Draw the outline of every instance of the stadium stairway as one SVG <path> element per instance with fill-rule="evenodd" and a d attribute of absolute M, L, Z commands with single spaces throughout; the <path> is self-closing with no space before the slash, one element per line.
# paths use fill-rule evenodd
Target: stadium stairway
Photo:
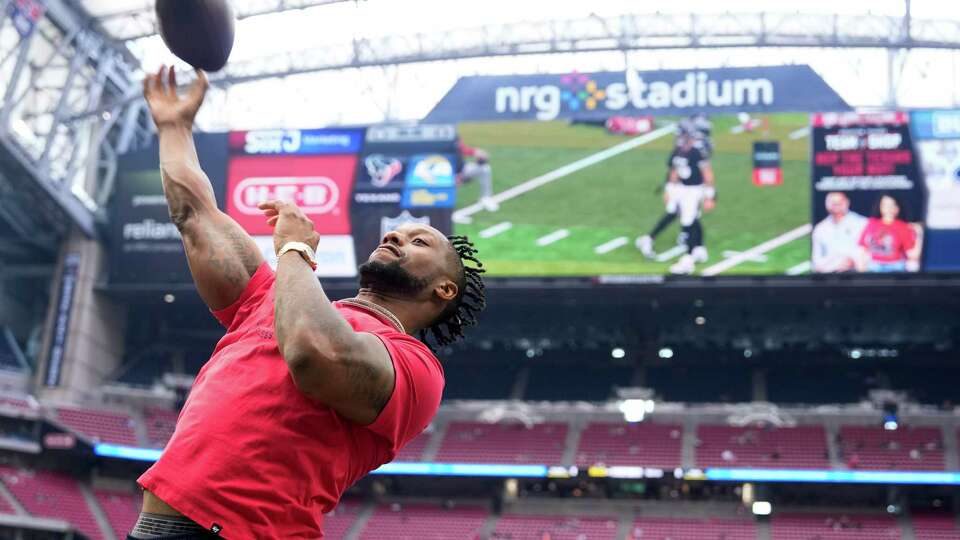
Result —
<path fill-rule="evenodd" d="M 916 536 L 912 521 L 908 513 L 904 511 L 900 516 L 899 514 L 897 521 L 901 531 L 901 540 L 916 540 Z"/>
<path fill-rule="evenodd" d="M 348 531 L 342 540 L 357 540 L 360 538 L 360 534 L 372 516 L 376 508 L 376 503 L 365 503 L 360 509 L 356 518 Z M 339 539 L 332 538 L 329 540 L 337 540 Z"/>
<path fill-rule="evenodd" d="M 514 383 L 510 392 L 509 399 L 519 401 L 523 400 L 528 384 L 531 370 L 529 366 L 524 366 L 519 372 L 514 380 Z"/>
<path fill-rule="evenodd" d="M 79 483 L 80 491 L 103 536 L 104 540 L 124 540 L 122 539 L 117 539 L 114 529 L 104 511 L 94 495 L 89 485 L 85 483 Z"/>
<path fill-rule="evenodd" d="M 478 536 L 482 539 L 488 538 L 492 538 L 493 534 L 496 529 L 496 525 L 500 515 L 491 512 L 485 520 L 483 525 L 480 530 Z"/>
<path fill-rule="evenodd" d="M 429 462 L 433 462 L 446 435 L 448 422 L 436 422 L 434 425 L 434 431 L 428 443 L 424 448 L 421 458 L 422 461 Z"/>
<path fill-rule="evenodd" d="M 946 424 L 942 426 L 942 436 L 944 447 L 944 456 L 946 469 L 953 471 L 960 470 L 960 459 L 958 459 L 958 442 L 956 434 L 952 425 Z"/>
<path fill-rule="evenodd" d="M 683 429 L 681 455 L 681 466 L 686 469 L 694 468 L 696 465 L 696 454 L 697 432 L 698 422 L 692 418 L 687 418 L 683 424 Z"/>
<path fill-rule="evenodd" d="M 564 450 L 561 461 L 561 465 L 568 466 L 576 464 L 576 456 L 581 436 L 586 425 L 586 421 L 572 421 L 569 425 L 566 439 L 564 445 Z"/>
<path fill-rule="evenodd" d="M 147 421 L 142 409 L 138 408 L 131 410 L 131 417 L 134 421 L 133 429 L 137 440 L 140 447 L 151 447 L 147 434 Z"/>
<path fill-rule="evenodd" d="M 840 458 L 840 452 L 836 444 L 839 427 L 836 423 L 830 422 L 826 422 L 824 425 L 824 429 L 826 433 L 827 441 L 827 446 L 830 464 L 832 469 L 841 469 L 845 468 Z"/>
<path fill-rule="evenodd" d="M 756 522 L 757 540 L 772 540 L 771 529 L 769 521 L 765 520 Z"/>
<path fill-rule="evenodd" d="M 25 516 L 29 514 L 17 498 L 12 494 L 4 483 L 0 481 L 0 500 L 1 498 L 0 507 L 4 507 L 8 506 L 13 508 L 17 515 Z"/>

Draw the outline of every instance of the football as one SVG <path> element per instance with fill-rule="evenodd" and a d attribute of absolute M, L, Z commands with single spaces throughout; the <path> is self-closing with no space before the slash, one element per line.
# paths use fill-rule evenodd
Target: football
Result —
<path fill-rule="evenodd" d="M 156 0 L 156 12 L 160 35 L 172 53 L 192 66 L 211 72 L 220 70 L 226 65 L 233 47 L 235 31 L 235 20 L 233 10 L 228 0 Z"/>

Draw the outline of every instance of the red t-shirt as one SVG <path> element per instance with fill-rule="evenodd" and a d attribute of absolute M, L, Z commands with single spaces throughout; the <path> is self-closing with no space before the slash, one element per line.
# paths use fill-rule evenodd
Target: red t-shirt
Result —
<path fill-rule="evenodd" d="M 444 381 L 441 364 L 423 343 L 401 332 L 377 314 L 351 305 L 333 304 L 355 330 L 372 333 L 383 341 L 392 359 L 396 374 L 393 394 L 374 424 L 362 427 L 341 417 L 332 409 L 307 398 L 295 387 L 274 335 L 274 272 L 265 264 L 259 268 L 238 300 L 232 305 L 213 314 L 228 330 L 198 375 L 177 422 L 176 429 L 160 460 L 138 479 L 140 485 L 195 522 L 232 540 L 289 539 L 316 539 L 322 537 L 322 515 L 334 508 L 345 490 L 370 471 L 392 460 L 400 448 L 426 428 L 439 407 Z"/>
<path fill-rule="evenodd" d="M 906 253 L 916 245 L 916 232 L 910 225 L 901 220 L 895 220 L 888 225 L 878 218 L 870 218 L 860 237 L 859 244 L 867 249 L 873 261 L 883 263 L 897 262 L 907 259 Z"/>

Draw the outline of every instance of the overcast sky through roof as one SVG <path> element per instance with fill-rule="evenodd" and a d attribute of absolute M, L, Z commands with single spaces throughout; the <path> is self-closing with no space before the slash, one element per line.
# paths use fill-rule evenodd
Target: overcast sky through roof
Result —
<path fill-rule="evenodd" d="M 755 13 L 765 11 L 853 15 L 858 14 L 903 15 L 904 0 L 806 0 L 802 2 L 743 0 L 670 0 L 596 0 L 592 2 L 567 2 L 552 0 L 487 0 L 481 3 L 452 0 L 368 0 L 357 3 L 347 2 L 246 19 L 239 23 L 232 63 L 292 51 L 312 51 L 304 54 L 321 54 L 324 46 L 356 39 L 435 32 L 514 22 L 586 18 L 594 14 L 603 17 L 634 13 Z M 239 128 L 297 126 L 375 122 L 387 115 L 395 119 L 421 118 L 460 76 L 474 74 L 622 70 L 625 56 L 620 52 L 492 58 L 319 73 L 248 83 L 214 94 L 200 121 L 213 128 Z M 808 63 L 851 103 L 860 106 L 881 106 L 886 102 L 887 51 L 864 49 L 831 50 L 809 49 L 721 49 L 637 51 L 628 54 L 630 64 L 638 69 L 656 69 Z M 905 65 L 898 95 L 902 106 L 954 106 L 958 99 L 960 62 L 952 51 L 914 51 Z M 960 20 L 960 2 L 936 0 L 913 0 L 912 11 L 915 18 Z M 130 44 L 148 70 L 172 59 L 159 38 L 152 37 Z M 112 13 L 145 4 L 144 0 L 81 0 L 93 14 Z M 236 0 L 235 6 L 257 4 L 257 0 Z"/>

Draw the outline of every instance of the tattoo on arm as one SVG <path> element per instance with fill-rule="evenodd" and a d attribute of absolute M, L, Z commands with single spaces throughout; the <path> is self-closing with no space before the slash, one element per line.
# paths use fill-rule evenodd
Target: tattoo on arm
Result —
<path fill-rule="evenodd" d="M 378 378 L 377 370 L 371 364 L 364 362 L 358 362 L 347 366 L 347 376 L 351 387 L 359 393 L 363 400 L 370 404 L 376 411 L 378 415 L 387 404 L 392 394 L 392 389 L 385 388 L 383 381 Z"/>

